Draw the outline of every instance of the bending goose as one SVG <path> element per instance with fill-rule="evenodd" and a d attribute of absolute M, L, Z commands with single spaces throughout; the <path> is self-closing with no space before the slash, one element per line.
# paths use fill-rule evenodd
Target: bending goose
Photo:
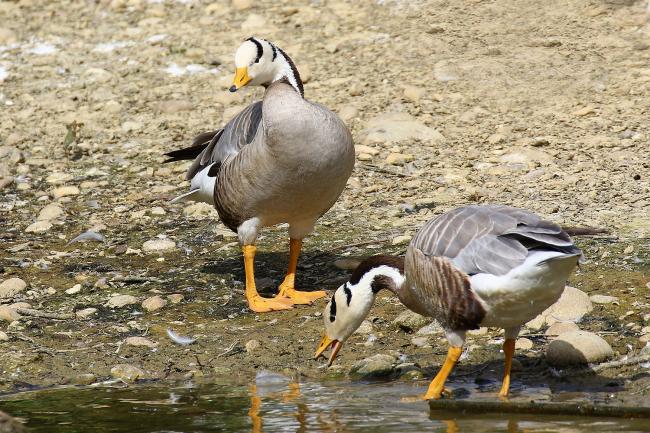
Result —
<path fill-rule="evenodd" d="M 319 357 L 329 346 L 333 346 L 328 366 L 333 362 L 342 345 L 359 326 L 369 312 L 378 291 L 384 289 L 394 292 L 406 307 L 422 315 L 434 317 L 444 328 L 450 345 L 445 363 L 429 386 L 425 399 L 440 399 L 447 378 L 460 357 L 466 331 L 484 326 L 505 328 L 505 374 L 499 396 L 509 395 L 510 373 L 516 338 L 522 325 L 542 312 L 561 296 L 568 278 L 582 257 L 582 253 L 559 226 L 523 209 L 494 205 L 478 206 L 474 205 L 454 209 L 428 222 L 415 236 L 407 249 L 405 258 L 390 256 L 374 256 L 361 263 L 353 273 L 349 281 L 337 289 L 324 311 L 325 333 L 315 356 Z"/>
<path fill-rule="evenodd" d="M 266 88 L 263 99 L 246 107 L 221 129 L 197 135 L 191 147 L 167 153 L 170 158 L 166 162 L 195 159 L 185 177 L 191 181 L 191 191 L 175 199 L 203 201 L 214 205 L 223 223 L 237 233 L 244 255 L 246 279 L 245 293 L 250 309 L 256 312 L 290 309 L 293 304 L 307 304 L 326 295 L 325 291 L 305 292 L 295 290 L 295 274 L 303 238 L 313 231 L 315 222 L 334 204 L 343 190 L 352 171 L 355 159 L 351 134 L 343 122 L 329 109 L 305 99 L 303 85 L 294 63 L 284 51 L 270 42 L 260 38 L 251 37 L 242 43 L 235 53 L 236 72 L 230 92 L 234 92 L 246 85 L 260 85 Z M 254 270 L 255 243 L 261 228 L 281 223 L 289 223 L 290 251 L 288 271 L 276 298 L 262 298 L 255 287 Z"/>

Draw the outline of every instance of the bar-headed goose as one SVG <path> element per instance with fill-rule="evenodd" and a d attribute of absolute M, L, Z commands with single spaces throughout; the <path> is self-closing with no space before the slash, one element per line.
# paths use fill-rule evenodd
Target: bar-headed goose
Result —
<path fill-rule="evenodd" d="M 260 85 L 266 88 L 263 99 L 248 106 L 220 129 L 197 136 L 192 147 L 170 152 L 168 161 L 195 159 L 185 176 L 191 183 L 191 191 L 178 198 L 206 202 L 214 205 L 223 223 L 238 234 L 244 257 L 246 278 L 246 296 L 251 311 L 260 312 L 288 309 L 294 304 L 307 304 L 326 295 L 325 291 L 305 292 L 295 290 L 295 273 L 303 238 L 313 231 L 315 222 L 333 205 L 343 190 L 354 166 L 354 149 L 350 132 L 336 114 L 321 105 L 306 100 L 300 76 L 293 62 L 285 52 L 267 40 L 251 37 L 242 43 L 235 53 L 236 72 L 230 92 L 234 92 L 246 85 Z M 254 276 L 255 243 L 261 228 L 280 223 L 289 223 L 290 256 L 287 274 L 275 298 L 262 298 L 256 290 Z"/>
<path fill-rule="evenodd" d="M 510 373 L 516 338 L 522 325 L 536 316 L 556 301 L 563 292 L 566 281 L 582 257 L 582 253 L 561 227 L 528 211 L 511 207 L 490 205 L 475 206 L 454 209 L 428 222 L 415 236 L 408 247 L 405 258 L 390 256 L 374 256 L 361 263 L 346 283 L 337 289 L 324 311 L 325 333 L 316 353 L 316 358 L 333 345 L 329 363 L 333 362 L 343 343 L 359 326 L 369 312 L 377 292 L 382 289 L 393 291 L 404 305 L 417 313 L 435 318 L 444 327 L 450 347 L 444 364 L 424 395 L 425 399 L 440 399 L 446 379 L 461 355 L 466 331 L 484 326 L 505 328 L 505 374 L 499 396 L 508 396 Z"/>

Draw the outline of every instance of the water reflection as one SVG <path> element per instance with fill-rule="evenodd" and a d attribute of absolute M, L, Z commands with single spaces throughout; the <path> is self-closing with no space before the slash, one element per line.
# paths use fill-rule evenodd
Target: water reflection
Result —
<path fill-rule="evenodd" d="M 430 412 L 424 401 L 404 402 L 403 398 L 422 394 L 428 382 L 421 383 L 299 382 L 276 373 L 260 372 L 251 384 L 192 384 L 170 388 L 161 385 L 64 389 L 19 394 L 0 398 L 0 409 L 27 421 L 30 431 L 36 433 L 116 432 L 147 433 L 251 432 L 256 433 L 348 433 L 366 432 L 381 433 L 406 432 L 467 433 L 539 433 L 554 432 L 571 433 L 626 432 L 650 432 L 650 420 L 503 415 L 473 412 Z"/>

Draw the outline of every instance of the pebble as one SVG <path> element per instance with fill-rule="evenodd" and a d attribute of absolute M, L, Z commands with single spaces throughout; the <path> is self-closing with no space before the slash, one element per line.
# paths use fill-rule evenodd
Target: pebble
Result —
<path fill-rule="evenodd" d="M 158 103 L 154 105 L 155 110 L 164 113 L 170 114 L 179 112 L 193 110 L 194 106 L 190 101 L 184 100 L 170 100 L 164 101 Z"/>
<path fill-rule="evenodd" d="M 0 321 L 5 321 L 10 323 L 14 321 L 19 320 L 21 317 L 16 311 L 8 306 L 4 305 L 0 305 Z"/>
<path fill-rule="evenodd" d="M 40 233 L 45 232 L 52 228 L 53 224 L 48 221 L 36 221 L 36 222 L 28 226 L 25 230 L 25 232 L 30 233 Z"/>
<path fill-rule="evenodd" d="M 645 334 L 640 337 L 639 340 L 642 343 L 646 343 L 644 344 L 650 343 L 650 333 L 646 334 Z"/>
<path fill-rule="evenodd" d="M 176 246 L 175 242 L 169 239 L 155 239 L 144 242 L 142 249 L 145 253 L 150 253 L 165 252 L 175 250 Z"/>
<path fill-rule="evenodd" d="M 392 152 L 386 157 L 385 161 L 387 164 L 396 165 L 403 165 L 408 162 L 414 161 L 414 155 L 410 154 L 405 154 L 396 152 Z"/>
<path fill-rule="evenodd" d="M 403 94 L 406 99 L 413 102 L 418 103 L 423 95 L 425 94 L 425 88 L 409 85 L 405 85 Z"/>
<path fill-rule="evenodd" d="M 59 205 L 55 203 L 51 203 L 46 206 L 40 211 L 36 221 L 47 221 L 54 220 L 62 216 L 64 213 L 63 209 Z"/>
<path fill-rule="evenodd" d="M 58 172 L 54 172 L 47 176 L 46 181 L 47 183 L 54 184 L 59 184 L 64 183 L 73 179 L 72 175 L 68 173 Z"/>
<path fill-rule="evenodd" d="M 122 131 L 126 133 L 137 131 L 143 128 L 143 124 L 141 122 L 135 121 L 127 121 L 123 123 L 122 122 L 121 127 Z"/>
<path fill-rule="evenodd" d="M 587 105 L 587 106 L 577 110 L 572 113 L 574 116 L 583 117 L 587 115 L 595 113 L 595 107 L 591 105 Z"/>
<path fill-rule="evenodd" d="M 72 287 L 66 290 L 65 291 L 66 294 L 71 295 L 76 294 L 80 292 L 82 287 L 81 284 L 77 284 Z"/>
<path fill-rule="evenodd" d="M 94 374 L 90 373 L 83 373 L 77 375 L 70 378 L 68 382 L 69 384 L 78 385 L 88 385 L 92 384 L 96 382 L 96 377 Z"/>
<path fill-rule="evenodd" d="M 364 320 L 356 331 L 356 333 L 364 335 L 368 335 L 372 333 L 373 331 L 373 326 L 371 322 L 367 320 Z"/>
<path fill-rule="evenodd" d="M 133 346 L 143 346 L 151 348 L 154 348 L 158 346 L 158 343 L 148 339 L 144 337 L 134 336 L 125 339 L 125 344 Z"/>
<path fill-rule="evenodd" d="M 55 188 L 52 192 L 52 196 L 56 199 L 58 199 L 62 197 L 79 195 L 80 191 L 78 187 L 74 186 L 63 186 L 61 187 Z"/>
<path fill-rule="evenodd" d="M 345 122 L 348 122 L 358 116 L 358 110 L 356 107 L 349 105 L 345 105 L 340 108 L 338 112 L 339 117 Z"/>
<path fill-rule="evenodd" d="M 9 340 L 9 336 L 3 331 L 0 331 L 0 341 L 7 341 Z"/>
<path fill-rule="evenodd" d="M 391 244 L 394 245 L 401 245 L 409 243 L 411 239 L 411 236 L 404 235 L 400 235 L 392 239 Z"/>
<path fill-rule="evenodd" d="M 142 306 L 146 311 L 151 312 L 156 311 L 166 306 L 167 302 L 166 300 L 157 295 L 146 299 L 142 302 Z"/>
<path fill-rule="evenodd" d="M 104 106 L 104 111 L 114 114 L 116 114 L 122 111 L 122 107 L 120 103 L 119 102 L 114 100 L 109 100 Z"/>
<path fill-rule="evenodd" d="M 18 294 L 24 291 L 27 287 L 27 283 L 20 278 L 12 277 L 0 283 L 0 299 L 13 297 Z"/>
<path fill-rule="evenodd" d="M 457 67 L 453 64 L 447 61 L 443 60 L 438 62 L 434 66 L 434 78 L 439 81 L 443 82 L 454 81 L 459 79 L 460 73 Z"/>
<path fill-rule="evenodd" d="M 421 335 L 425 336 L 436 335 L 442 334 L 444 331 L 437 321 L 434 321 L 423 327 L 419 329 L 416 333 L 416 335 Z"/>
<path fill-rule="evenodd" d="M 232 0 L 232 7 L 237 10 L 241 11 L 242 10 L 246 10 L 252 8 L 253 4 L 253 0 Z"/>
<path fill-rule="evenodd" d="M 350 376 L 358 378 L 363 378 L 384 377 L 388 376 L 392 373 L 395 360 L 393 356 L 382 354 L 377 354 L 371 357 L 366 358 L 354 364 L 349 372 Z"/>
<path fill-rule="evenodd" d="M 429 324 L 432 320 L 432 319 L 421 315 L 410 310 L 406 310 L 399 314 L 392 322 L 395 325 L 401 329 L 407 332 L 412 332 L 425 326 Z"/>
<path fill-rule="evenodd" d="M 360 154 L 358 153 L 363 153 L 371 155 L 375 155 L 379 154 L 379 150 L 376 149 L 376 148 L 364 145 L 355 145 L 355 153 Z"/>
<path fill-rule="evenodd" d="M 442 143 L 445 139 L 443 135 L 435 129 L 429 127 L 414 117 L 407 113 L 399 112 L 389 112 L 377 116 L 371 119 L 367 123 L 366 128 L 362 133 L 362 144 L 383 143 L 395 143 L 407 140 L 418 139 L 429 145 Z"/>
<path fill-rule="evenodd" d="M 579 331 L 579 327 L 573 322 L 555 322 L 545 331 L 545 335 L 552 336 L 556 336 L 561 335 L 568 332 Z"/>
<path fill-rule="evenodd" d="M 144 377 L 146 373 L 141 369 L 129 364 L 118 364 L 111 368 L 111 373 L 112 377 L 123 380 L 127 382 L 134 382 Z"/>
<path fill-rule="evenodd" d="M 429 338 L 425 336 L 416 336 L 411 339 L 412 346 L 413 345 L 417 347 L 429 347 L 431 346 L 429 340 Z"/>
<path fill-rule="evenodd" d="M 547 361 L 551 364 L 557 366 L 565 366 L 599 362 L 613 356 L 613 351 L 609 344 L 601 337 L 593 333 L 585 331 L 572 331 L 559 336 L 554 340 L 550 342 L 547 348 Z"/>
<path fill-rule="evenodd" d="M 252 339 L 245 343 L 245 349 L 247 353 L 250 353 L 260 348 L 261 346 L 260 342 L 258 340 Z"/>
<path fill-rule="evenodd" d="M 529 350 L 533 348 L 533 343 L 530 339 L 526 338 L 518 338 L 515 343 L 515 349 L 520 350 Z"/>
<path fill-rule="evenodd" d="M 97 308 L 96 308 L 91 307 L 76 311 L 75 314 L 78 319 L 86 319 L 93 315 L 98 311 Z"/>
<path fill-rule="evenodd" d="M 139 301 L 134 296 L 130 295 L 117 295 L 110 298 L 107 303 L 107 306 L 111 308 L 120 308 L 129 305 L 135 304 Z"/>
<path fill-rule="evenodd" d="M 11 185 L 14 181 L 13 177 L 9 176 L 4 176 L 0 177 L 0 190 L 1 190 Z"/>
<path fill-rule="evenodd" d="M 344 270 L 352 270 L 356 269 L 361 262 L 361 260 L 357 258 L 342 258 L 334 261 L 334 266 L 339 269 Z"/>
<path fill-rule="evenodd" d="M 246 19 L 241 25 L 241 30 L 246 32 L 255 31 L 259 31 L 259 29 L 267 26 L 267 21 L 263 16 L 256 14 L 250 14 Z"/>
<path fill-rule="evenodd" d="M 593 303 L 598 304 L 608 304 L 618 302 L 619 298 L 614 296 L 600 295 L 593 295 L 589 298 Z"/>
<path fill-rule="evenodd" d="M 207 217 L 216 212 L 215 207 L 207 203 L 199 202 L 197 203 L 193 203 L 187 206 L 183 210 L 183 215 L 189 218 L 194 218 L 201 219 Z"/>
<path fill-rule="evenodd" d="M 17 38 L 16 33 L 8 28 L 4 27 L 0 27 L 0 45 L 9 45 L 14 43 L 17 42 Z"/>
<path fill-rule="evenodd" d="M 167 297 L 172 304 L 177 304 L 183 301 L 184 297 L 182 294 L 171 294 L 167 296 Z"/>

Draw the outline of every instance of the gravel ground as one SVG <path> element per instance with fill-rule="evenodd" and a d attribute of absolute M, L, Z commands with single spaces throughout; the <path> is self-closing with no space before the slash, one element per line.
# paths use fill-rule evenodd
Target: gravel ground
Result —
<path fill-rule="evenodd" d="M 136 377 L 177 379 L 290 367 L 314 378 L 341 372 L 318 369 L 321 363 L 308 360 L 319 338 L 322 303 L 277 314 L 253 316 L 243 303 L 243 268 L 235 236 L 217 222 L 215 211 L 204 205 L 169 204 L 167 200 L 188 188 L 183 179 L 187 164 L 162 165 L 163 153 L 187 145 L 195 134 L 221 125 L 246 104 L 262 96 L 262 88 L 227 93 L 234 69 L 232 54 L 241 41 L 252 34 L 274 41 L 293 58 L 305 80 L 305 96 L 336 110 L 352 129 L 359 159 L 346 191 L 307 241 L 298 279 L 303 287 L 334 289 L 347 275 L 332 265 L 336 259 L 382 252 L 399 253 L 422 222 L 450 208 L 467 203 L 502 203 L 528 208 L 566 226 L 597 226 L 611 230 L 606 237 L 580 242 L 590 260 L 571 283 L 589 294 L 616 296 L 619 300 L 597 305 L 580 325 L 606 338 L 618 356 L 634 356 L 648 341 L 650 201 L 650 98 L 650 15 L 645 1 L 373 1 L 347 2 L 325 1 L 145 1 L 135 0 L 42 2 L 0 2 L 0 282 L 15 278 L 0 302 L 0 392 L 72 382 L 90 383 L 125 374 L 110 369 L 123 364 L 137 367 Z M 342 367 L 381 351 L 398 350 L 433 372 L 446 349 L 439 336 L 430 336 L 425 348 L 390 323 L 403 309 L 392 296 L 382 295 L 373 314 L 375 344 L 362 337 L 340 356 Z M 259 242 L 258 276 L 262 287 L 273 293 L 286 264 L 286 228 L 267 229 Z M 538 381 L 556 380 L 542 357 L 547 337 L 532 329 L 533 348 L 522 348 L 522 363 Z M 466 373 L 479 364 L 498 367 L 497 330 L 476 335 Z M 625 377 L 631 394 L 645 395 L 650 384 L 639 369 L 610 371 L 610 377 Z M 165 333 L 167 328 L 198 339 L 192 346 L 175 346 Z M 68 243 L 90 229 L 83 242 Z"/>

